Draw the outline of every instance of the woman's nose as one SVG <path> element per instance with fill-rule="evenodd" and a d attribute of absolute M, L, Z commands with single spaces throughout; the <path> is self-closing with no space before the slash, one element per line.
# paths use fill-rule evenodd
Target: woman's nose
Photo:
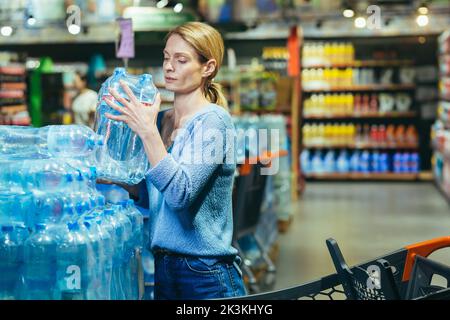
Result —
<path fill-rule="evenodd" d="M 169 71 L 174 71 L 172 64 L 169 62 L 165 62 L 163 68 L 166 72 Z"/>

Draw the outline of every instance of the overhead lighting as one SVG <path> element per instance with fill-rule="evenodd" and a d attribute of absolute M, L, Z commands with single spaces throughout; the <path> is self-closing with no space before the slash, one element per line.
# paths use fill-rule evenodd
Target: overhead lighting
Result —
<path fill-rule="evenodd" d="M 160 9 L 161 9 L 168 5 L 168 0 L 161 0 L 157 2 L 156 7 Z"/>
<path fill-rule="evenodd" d="M 183 4 L 181 3 L 177 3 L 174 7 L 174 9 L 173 7 L 174 12 L 178 13 L 182 11 L 183 9 Z"/>
<path fill-rule="evenodd" d="M 33 16 L 29 16 L 29 18 L 27 20 L 27 24 L 30 26 L 34 26 L 36 24 L 36 20 Z"/>
<path fill-rule="evenodd" d="M 359 17 L 355 19 L 354 24 L 356 28 L 365 28 L 367 23 L 365 18 L 363 17 Z"/>
<path fill-rule="evenodd" d="M 343 16 L 347 18 L 351 18 L 353 17 L 355 13 L 354 12 L 351 8 L 347 8 L 349 9 L 345 9 L 343 12 Z"/>
<path fill-rule="evenodd" d="M 418 9 L 419 10 L 417 10 L 420 15 L 424 15 L 428 14 L 429 10 L 426 4 L 424 3 L 422 3 Z"/>
<path fill-rule="evenodd" d="M 7 37 L 11 36 L 13 32 L 13 28 L 10 26 L 4 26 L 2 27 L 1 27 L 0 31 L 1 35 Z"/>
<path fill-rule="evenodd" d="M 419 15 L 416 19 L 416 24 L 417 22 L 418 26 L 423 27 L 427 26 L 429 22 L 429 19 L 427 15 Z"/>
<path fill-rule="evenodd" d="M 69 33 L 73 34 L 71 35 L 76 35 L 80 33 L 81 29 L 81 27 L 76 24 L 71 24 L 68 28 Z"/>

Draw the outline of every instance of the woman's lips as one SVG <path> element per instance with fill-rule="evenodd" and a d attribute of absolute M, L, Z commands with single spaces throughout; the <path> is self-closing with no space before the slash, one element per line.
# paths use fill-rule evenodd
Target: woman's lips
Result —
<path fill-rule="evenodd" d="M 165 77 L 165 81 L 168 82 L 172 82 L 176 80 L 175 78 L 167 77 Z"/>

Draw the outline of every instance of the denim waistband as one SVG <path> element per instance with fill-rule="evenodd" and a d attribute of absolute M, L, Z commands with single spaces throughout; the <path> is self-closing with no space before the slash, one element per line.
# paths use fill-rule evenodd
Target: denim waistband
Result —
<path fill-rule="evenodd" d="M 155 248 L 151 250 L 153 255 L 156 256 L 169 256 L 185 258 L 198 258 L 202 260 L 204 259 L 221 261 L 231 263 L 237 263 L 239 267 L 241 264 L 242 260 L 238 255 L 228 256 L 199 256 L 179 253 L 164 249 L 160 248 Z"/>

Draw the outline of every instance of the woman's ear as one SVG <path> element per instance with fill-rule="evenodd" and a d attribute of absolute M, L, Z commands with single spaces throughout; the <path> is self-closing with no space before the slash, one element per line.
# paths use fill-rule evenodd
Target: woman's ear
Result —
<path fill-rule="evenodd" d="M 203 77 L 207 78 L 208 77 L 212 74 L 213 74 L 216 69 L 217 65 L 217 63 L 215 59 L 211 59 L 207 61 L 204 66 Z"/>

